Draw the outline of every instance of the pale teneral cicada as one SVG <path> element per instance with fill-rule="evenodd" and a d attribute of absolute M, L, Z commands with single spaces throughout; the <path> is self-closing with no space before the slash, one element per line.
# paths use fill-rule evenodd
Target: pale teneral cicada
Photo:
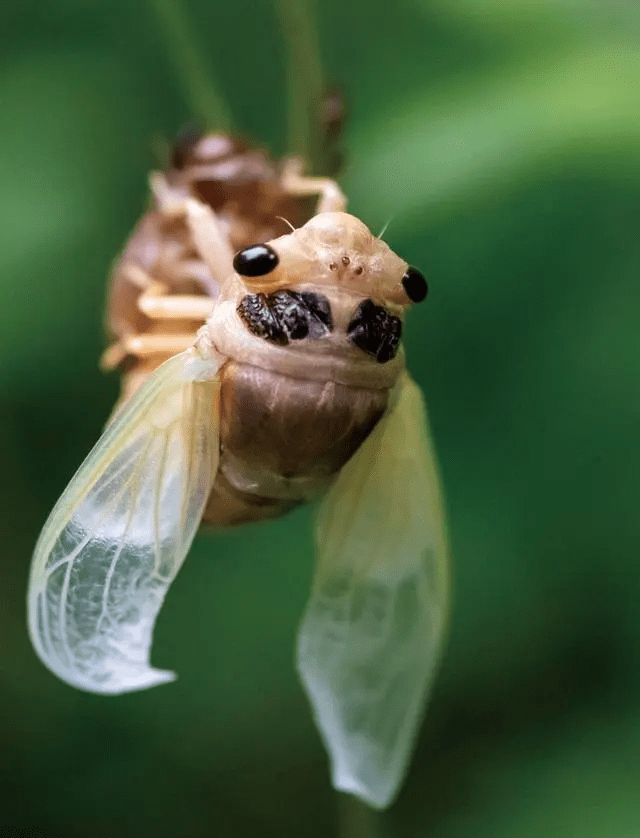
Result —
<path fill-rule="evenodd" d="M 306 176 L 298 157 L 277 164 L 264 152 L 221 132 L 181 137 L 166 172 L 151 175 L 152 202 L 114 267 L 107 318 L 114 340 L 102 363 L 123 371 L 123 396 L 102 436 L 71 481 L 46 522 L 35 551 L 29 587 L 29 624 L 32 641 L 42 661 L 65 682 L 87 691 L 112 694 L 147 688 L 173 680 L 175 674 L 151 667 L 150 652 L 156 615 L 200 525 L 227 526 L 279 516 L 298 504 L 323 496 L 317 519 L 315 579 L 297 642 L 297 668 L 331 759 L 334 786 L 381 808 L 389 804 L 399 788 L 440 651 L 447 607 L 447 545 L 437 473 L 422 394 L 407 372 L 400 333 L 407 310 L 426 296 L 426 280 L 346 209 L 346 199 L 333 179 Z"/>

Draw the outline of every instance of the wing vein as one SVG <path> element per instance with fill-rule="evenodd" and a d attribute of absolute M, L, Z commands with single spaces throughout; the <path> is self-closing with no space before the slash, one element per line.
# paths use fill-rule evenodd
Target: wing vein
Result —
<path fill-rule="evenodd" d="M 185 477 L 187 491 L 183 495 L 181 502 L 180 518 L 181 524 L 180 531 L 184 534 L 189 506 L 189 499 L 193 473 L 195 465 L 194 460 L 196 434 L 200 432 L 201 406 L 201 399 L 195 398 L 194 385 L 192 384 L 189 390 L 189 395 L 190 405 L 195 415 L 195 420 L 188 428 L 188 433 L 185 440 L 186 455 L 184 463 Z M 183 424 L 179 431 L 184 435 L 186 431 Z"/>
<path fill-rule="evenodd" d="M 175 428 L 175 423 L 171 423 L 163 434 L 163 441 L 161 455 L 154 489 L 153 502 L 153 517 L 154 567 L 154 571 L 158 574 L 161 564 L 161 553 L 160 514 L 160 503 L 167 459 L 167 453 L 170 440 Z"/>
<path fill-rule="evenodd" d="M 102 693 L 116 693 L 149 687 L 172 679 L 173 674 L 152 668 L 149 659 L 155 620 L 168 589 L 184 559 L 199 522 L 208 495 L 214 463 L 210 452 L 219 450 L 217 410 L 206 410 L 221 363 L 217 355 L 198 357 L 198 365 L 192 365 L 193 351 L 187 351 L 163 364 L 110 424 L 72 479 L 48 518 L 35 550 L 29 584 L 29 632 L 41 660 L 64 681 L 79 688 Z"/>
<path fill-rule="evenodd" d="M 47 541 L 41 547 L 43 552 L 50 552 L 48 545 L 54 546 L 59 537 L 64 530 L 82 502 L 81 497 L 74 502 L 69 504 L 67 509 L 59 514 L 60 524 L 48 534 Z M 125 471 L 129 468 L 138 455 L 134 452 L 131 458 L 119 466 L 107 479 L 101 486 L 101 490 L 105 490 Z M 131 443 L 132 439 L 125 439 L 120 447 Z M 61 500 L 61 502 L 64 497 L 64 493 Z"/>
<path fill-rule="evenodd" d="M 95 531 L 102 523 L 105 517 L 118 503 L 125 494 L 137 471 L 135 469 L 131 476 L 129 476 L 120 489 L 109 501 L 106 505 L 103 514 L 96 525 L 74 549 L 67 558 L 67 566 L 61 591 L 58 612 L 58 623 L 62 647 L 67 657 L 69 665 L 72 666 L 75 659 L 70 648 L 67 635 L 67 599 L 71 573 L 73 568 L 73 563 L 78 556 L 90 542 L 95 535 Z M 152 442 L 149 442 L 144 453 L 145 456 Z"/>
<path fill-rule="evenodd" d="M 72 666 L 74 659 L 68 641 L 66 634 L 66 603 L 72 566 L 71 561 L 66 568 L 60 596 L 60 600 L 58 614 L 58 622 L 62 647 L 67 657 L 69 665 Z"/>
<path fill-rule="evenodd" d="M 50 651 L 53 647 L 50 631 L 49 618 L 48 611 L 46 607 L 44 592 L 40 591 L 37 595 L 38 599 L 38 603 L 37 607 L 40 613 L 43 634 L 46 635 L 44 639 Z"/>
<path fill-rule="evenodd" d="M 110 594 L 112 582 L 116 567 L 125 545 L 127 536 L 136 510 L 135 500 L 136 494 L 136 483 L 139 487 L 142 477 L 142 472 L 147 460 L 153 442 L 153 438 L 151 438 L 138 462 L 137 466 L 126 484 L 133 483 L 133 496 L 125 527 L 118 543 L 117 548 L 106 575 L 103 592 L 101 613 L 98 618 L 95 631 L 98 633 L 101 627 L 103 619 L 108 618 L 108 599 Z"/>
<path fill-rule="evenodd" d="M 88 532 L 79 544 L 66 556 L 58 561 L 50 568 L 46 568 L 46 574 L 48 578 L 60 567 L 68 563 L 72 563 L 77 556 L 87 545 L 93 536 L 93 532 Z"/>

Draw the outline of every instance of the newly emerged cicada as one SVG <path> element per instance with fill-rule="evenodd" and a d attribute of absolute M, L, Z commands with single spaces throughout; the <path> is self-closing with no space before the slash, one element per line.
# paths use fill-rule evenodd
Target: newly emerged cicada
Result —
<path fill-rule="evenodd" d="M 406 311 L 427 296 L 426 280 L 346 209 L 346 199 L 333 179 L 305 176 L 300 158 L 287 158 L 278 166 L 263 152 L 220 132 L 181 138 L 167 171 L 151 175 L 152 203 L 115 266 L 107 320 L 115 340 L 102 362 L 123 371 L 123 397 L 104 433 L 70 483 L 47 520 L 35 550 L 29 588 L 29 624 L 32 641 L 42 661 L 67 684 L 95 693 L 120 693 L 158 685 L 176 677 L 149 665 L 153 630 L 158 611 L 201 523 L 229 526 L 281 515 L 296 505 L 323 496 L 317 520 L 315 579 L 298 637 L 297 666 L 331 759 L 334 786 L 381 808 L 391 803 L 404 774 L 426 695 L 439 658 L 447 606 L 447 546 L 440 491 L 422 395 L 406 370 L 401 335 Z M 284 235 L 280 215 L 293 225 Z"/>

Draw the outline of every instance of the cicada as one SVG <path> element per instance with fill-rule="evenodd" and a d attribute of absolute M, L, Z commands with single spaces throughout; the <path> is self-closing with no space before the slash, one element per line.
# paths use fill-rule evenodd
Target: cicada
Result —
<path fill-rule="evenodd" d="M 331 760 L 333 785 L 381 808 L 392 802 L 406 769 L 420 718 L 440 654 L 447 609 L 447 545 L 441 494 L 423 397 L 406 368 L 401 332 L 408 310 L 427 296 L 426 279 L 346 209 L 346 198 L 333 178 L 305 175 L 304 161 L 293 156 L 276 164 L 267 153 L 223 132 L 184 135 L 175 146 L 168 170 L 151 174 L 151 204 L 114 267 L 107 318 L 114 341 L 102 365 L 122 369 L 123 395 L 104 432 L 53 509 L 36 546 L 29 584 L 29 630 L 40 660 L 69 685 L 96 693 L 122 693 L 166 683 L 176 676 L 149 664 L 153 630 L 158 611 L 200 525 L 229 526 L 280 516 L 297 505 L 321 498 L 316 524 L 315 577 L 297 641 L 297 669 Z"/>

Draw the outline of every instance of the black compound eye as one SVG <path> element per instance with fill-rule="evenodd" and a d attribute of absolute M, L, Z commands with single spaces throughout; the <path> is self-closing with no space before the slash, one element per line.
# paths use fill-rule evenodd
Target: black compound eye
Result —
<path fill-rule="evenodd" d="M 421 302 L 426 298 L 428 291 L 428 286 L 426 280 L 422 274 L 415 269 L 410 267 L 404 275 L 402 279 L 402 283 L 407 294 L 411 301 L 416 302 Z"/>
<path fill-rule="evenodd" d="M 274 250 L 269 245 L 263 244 L 256 244 L 239 251 L 235 256 L 233 260 L 233 265 L 234 269 L 239 275 L 249 277 L 256 277 L 265 275 L 272 271 L 278 264 L 279 260 L 278 256 Z"/>

